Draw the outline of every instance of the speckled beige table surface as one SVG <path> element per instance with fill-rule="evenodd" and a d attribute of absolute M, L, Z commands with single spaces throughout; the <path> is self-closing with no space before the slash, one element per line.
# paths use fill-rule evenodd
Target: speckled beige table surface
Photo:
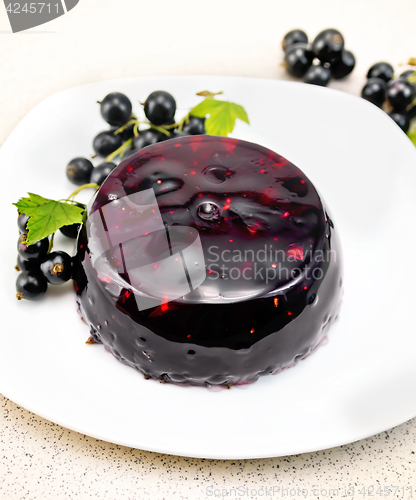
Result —
<path fill-rule="evenodd" d="M 299 0 L 291 2 L 278 0 L 213 0 L 204 3 L 193 0 L 160 0 L 154 2 L 139 0 L 80 0 L 79 5 L 63 17 L 27 32 L 12 35 L 4 7 L 0 6 L 0 145 L 30 109 L 50 94 L 75 85 L 116 77 L 182 74 L 219 74 L 283 79 L 288 78 L 280 64 L 282 57 L 280 41 L 285 32 L 295 27 L 302 27 L 312 36 L 325 27 L 336 27 L 343 32 L 348 46 L 357 56 L 357 68 L 348 79 L 330 84 L 334 88 L 359 95 L 368 67 L 376 61 L 387 60 L 397 67 L 400 62 L 416 54 L 416 3 L 412 0 Z M 276 498 L 361 498 L 370 497 L 411 498 L 416 495 L 416 420 L 362 441 L 330 450 L 289 457 L 239 461 L 223 461 L 182 458 L 121 447 L 79 434 L 42 419 L 0 395 L 0 499 L 116 498 L 135 499 Z"/>

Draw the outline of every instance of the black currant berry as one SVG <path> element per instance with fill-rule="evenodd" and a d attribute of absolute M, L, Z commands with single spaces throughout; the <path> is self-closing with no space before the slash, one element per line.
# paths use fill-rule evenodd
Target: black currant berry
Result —
<path fill-rule="evenodd" d="M 134 137 L 134 130 L 135 124 L 131 124 L 120 134 L 122 137 L 123 142 L 124 142 Z"/>
<path fill-rule="evenodd" d="M 391 81 L 387 86 L 386 97 L 388 101 L 395 111 L 404 110 L 412 103 L 415 96 L 415 91 L 414 87 L 409 81 L 399 79 Z"/>
<path fill-rule="evenodd" d="M 398 79 L 401 80 L 409 81 L 411 83 L 415 90 L 416 93 L 416 81 L 412 81 L 410 81 L 410 77 L 412 77 L 412 80 L 415 74 L 415 71 L 413 70 L 408 70 L 404 72 L 399 75 Z"/>
<path fill-rule="evenodd" d="M 298 29 L 296 29 L 287 33 L 284 37 L 282 41 L 282 47 L 284 51 L 286 51 L 288 47 L 298 43 L 308 43 L 308 37 L 306 33 L 302 30 Z"/>
<path fill-rule="evenodd" d="M 204 124 L 205 122 L 205 118 L 200 118 L 192 116 L 190 116 L 187 124 L 186 122 L 182 129 L 183 131 L 184 132 L 190 135 L 198 135 L 205 134 L 205 128 Z"/>
<path fill-rule="evenodd" d="M 390 81 L 393 77 L 394 73 L 394 69 L 389 63 L 383 62 L 373 64 L 368 71 L 367 76 L 368 79 L 373 78 L 380 78 L 386 82 Z"/>
<path fill-rule="evenodd" d="M 173 130 L 172 130 L 168 139 L 172 139 L 189 136 L 190 134 L 187 133 L 183 131 Z"/>
<path fill-rule="evenodd" d="M 361 96 L 366 100 L 379 107 L 381 107 L 385 100 L 386 87 L 386 83 L 383 79 L 379 78 L 370 78 L 365 85 L 362 90 Z"/>
<path fill-rule="evenodd" d="M 337 61 L 331 64 L 330 70 L 333 78 L 337 79 L 341 79 L 345 77 L 350 74 L 353 70 L 355 66 L 356 62 L 355 57 L 352 52 L 347 50 L 343 50 L 341 54 L 341 58 Z"/>
<path fill-rule="evenodd" d="M 344 48 L 344 40 L 342 34 L 338 30 L 334 29 L 326 29 L 318 34 L 314 40 L 312 45 L 314 52 L 321 62 L 326 63 L 326 62 L 330 63 L 341 59 L 342 52 Z"/>
<path fill-rule="evenodd" d="M 406 111 L 406 113 L 411 121 L 412 120 L 415 118 L 416 118 L 416 104 L 412 106 L 410 106 Z"/>
<path fill-rule="evenodd" d="M 133 143 L 134 149 L 139 150 L 146 146 L 160 142 L 167 139 L 168 136 L 154 129 L 147 129 L 142 131 L 139 136 L 134 139 Z"/>
<path fill-rule="evenodd" d="M 61 233 L 65 235 L 67 237 L 72 239 L 76 239 L 78 235 L 79 230 L 81 226 L 81 224 L 71 224 L 73 225 L 64 226 L 60 228 Z"/>
<path fill-rule="evenodd" d="M 90 182 L 93 183 L 97 184 L 100 186 L 108 176 L 114 169 L 116 166 L 114 163 L 104 162 L 93 169 Z"/>
<path fill-rule="evenodd" d="M 40 264 L 41 263 L 37 260 L 31 259 L 33 260 L 27 260 L 23 259 L 20 255 L 18 255 L 17 262 L 15 269 L 18 271 L 26 271 L 39 270 Z"/>
<path fill-rule="evenodd" d="M 329 82 L 331 77 L 331 73 L 330 69 L 325 67 L 321 65 L 312 65 L 307 72 L 304 78 L 305 83 L 307 83 L 322 86 L 326 86 Z"/>
<path fill-rule="evenodd" d="M 308 44 L 299 43 L 294 45 L 287 50 L 285 56 L 285 65 L 288 72 L 292 75 L 299 78 L 303 77 L 311 66 L 314 58 L 314 54 L 310 45 Z"/>
<path fill-rule="evenodd" d="M 16 296 L 18 300 L 24 299 L 31 300 L 38 300 L 43 297 L 47 290 L 48 284 L 46 280 L 42 274 L 38 271 L 25 271 L 18 275 L 16 282 Z"/>
<path fill-rule="evenodd" d="M 45 238 L 32 245 L 28 246 L 25 243 L 27 238 L 27 234 L 23 233 L 19 237 L 17 246 L 18 252 L 21 257 L 26 260 L 38 260 L 44 257 L 47 253 L 49 246 L 49 242 L 48 238 Z"/>
<path fill-rule="evenodd" d="M 406 133 L 408 132 L 410 124 L 410 120 L 406 113 L 400 112 L 392 112 L 388 114 L 402 130 Z"/>
<path fill-rule="evenodd" d="M 66 174 L 69 180 L 73 183 L 77 185 L 82 185 L 90 182 L 90 176 L 93 169 L 93 165 L 87 158 L 78 157 L 70 161 L 66 169 Z"/>
<path fill-rule="evenodd" d="M 28 216 L 23 213 L 19 214 L 17 222 L 20 234 L 27 233 L 27 223 L 29 219 L 29 216 Z"/>
<path fill-rule="evenodd" d="M 138 150 L 134 148 L 132 148 L 130 149 L 125 151 L 124 154 L 123 159 L 125 159 L 129 157 L 138 152 Z"/>
<path fill-rule="evenodd" d="M 64 283 L 71 279 L 72 275 L 72 259 L 67 253 L 60 251 L 49 253 L 43 260 L 40 265 L 40 269 L 42 273 L 48 282 L 54 285 L 59 285 Z"/>
<path fill-rule="evenodd" d="M 405 71 L 399 75 L 399 78 L 403 79 L 408 80 L 408 78 L 415 74 L 415 70 L 407 70 Z"/>
<path fill-rule="evenodd" d="M 132 110 L 132 104 L 127 96 L 118 92 L 114 92 L 107 95 L 103 100 L 100 107 L 101 114 L 105 121 L 111 125 L 119 127 L 123 125 L 128 122 L 131 116 Z"/>
<path fill-rule="evenodd" d="M 164 91 L 155 91 L 150 94 L 146 100 L 144 106 L 144 111 L 148 120 L 155 125 L 170 124 L 174 118 L 176 110 L 176 102 L 172 95 Z"/>
<path fill-rule="evenodd" d="M 102 157 L 106 157 L 118 149 L 122 145 L 123 141 L 122 133 L 115 135 L 113 130 L 105 131 L 100 133 L 94 138 L 93 143 L 93 147 L 96 154 Z"/>
<path fill-rule="evenodd" d="M 65 236 L 73 239 L 77 238 L 79 230 L 81 226 L 81 224 L 74 224 L 70 225 L 64 226 L 60 228 L 61 233 L 65 235 Z M 81 207 L 79 208 L 85 209 L 85 206 L 79 203 L 76 203 L 76 206 Z"/>

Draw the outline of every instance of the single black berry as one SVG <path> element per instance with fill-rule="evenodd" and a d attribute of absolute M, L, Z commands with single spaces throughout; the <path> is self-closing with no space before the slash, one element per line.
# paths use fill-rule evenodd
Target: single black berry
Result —
<path fill-rule="evenodd" d="M 39 270 L 40 264 L 41 263 L 37 260 L 31 259 L 32 260 L 27 260 L 23 259 L 19 254 L 17 258 L 17 263 L 15 267 L 16 271 L 24 271 Z"/>
<path fill-rule="evenodd" d="M 27 233 L 27 223 L 30 217 L 23 213 L 22 213 L 20 214 L 19 214 L 17 222 L 19 231 L 22 235 L 22 233 Z"/>
<path fill-rule="evenodd" d="M 91 181 L 89 182 L 97 184 L 100 186 L 116 166 L 114 163 L 104 162 L 93 169 L 93 171 L 91 175 Z"/>
<path fill-rule="evenodd" d="M 312 44 L 314 52 L 321 62 L 326 63 L 326 62 L 330 63 L 341 59 L 342 52 L 344 48 L 344 40 L 342 34 L 338 30 L 334 29 L 326 29 L 317 35 Z"/>
<path fill-rule="evenodd" d="M 306 33 L 302 30 L 298 29 L 296 29 L 287 33 L 284 37 L 282 41 L 282 47 L 285 52 L 288 47 L 289 47 L 295 44 L 300 43 L 308 43 L 308 37 Z"/>
<path fill-rule="evenodd" d="M 356 61 L 354 54 L 350 51 L 346 50 L 343 50 L 340 59 L 335 62 L 331 64 L 330 70 L 333 78 L 337 79 L 341 79 L 345 77 L 351 73 L 355 67 Z"/>
<path fill-rule="evenodd" d="M 87 158 L 77 157 L 70 161 L 66 169 L 66 174 L 69 180 L 73 183 L 77 185 L 82 185 L 90 182 L 90 176 L 93 169 L 93 165 Z"/>
<path fill-rule="evenodd" d="M 415 71 L 413 70 L 408 70 L 404 72 L 400 74 L 401 75 L 397 78 L 400 80 L 405 80 L 410 82 L 413 86 L 416 93 L 416 81 L 413 81 L 414 79 Z M 412 78 L 412 81 L 409 79 Z"/>
<path fill-rule="evenodd" d="M 299 43 L 292 46 L 287 49 L 285 56 L 285 63 L 287 71 L 292 75 L 299 78 L 305 76 L 306 73 L 311 66 L 314 58 L 314 54 L 310 45 L 308 44 Z"/>
<path fill-rule="evenodd" d="M 73 239 L 77 238 L 79 230 L 81 226 L 81 224 L 74 224 L 70 225 L 64 226 L 60 228 L 61 233 L 65 235 L 65 236 Z M 84 209 L 84 205 L 82 205 L 78 203 L 76 203 L 76 207 L 77 206 Z"/>
<path fill-rule="evenodd" d="M 24 299 L 31 300 L 38 300 L 43 297 L 47 290 L 48 284 L 46 280 L 42 274 L 38 271 L 32 271 L 25 271 L 20 274 L 19 275 L 16 281 L 16 296 L 18 300 Z"/>
<path fill-rule="evenodd" d="M 122 133 L 115 135 L 113 130 L 105 131 L 100 133 L 94 138 L 93 143 L 93 147 L 96 154 L 102 157 L 106 157 L 118 149 L 122 145 L 123 141 Z"/>
<path fill-rule="evenodd" d="M 400 78 L 407 80 L 409 80 L 407 79 L 415 74 L 415 70 L 407 70 L 405 71 L 399 75 L 399 79 Z"/>
<path fill-rule="evenodd" d="M 196 135 L 205 134 L 205 128 L 204 124 L 205 122 L 205 118 L 200 118 L 192 116 L 190 116 L 188 122 L 183 126 L 182 131 L 190 135 Z"/>
<path fill-rule="evenodd" d="M 107 95 L 103 100 L 100 107 L 101 114 L 105 121 L 111 125 L 119 127 L 123 125 L 128 122 L 131 116 L 132 110 L 132 105 L 128 97 L 120 92 L 114 92 Z"/>
<path fill-rule="evenodd" d="M 388 114 L 402 130 L 406 133 L 408 132 L 410 124 L 410 120 L 407 114 L 406 114 L 402 112 L 392 112 Z"/>
<path fill-rule="evenodd" d="M 123 142 L 124 142 L 134 137 L 134 130 L 135 124 L 132 124 L 128 126 L 121 134 Z"/>
<path fill-rule="evenodd" d="M 189 134 L 184 131 L 172 130 L 168 139 L 172 139 L 189 136 L 191 134 Z"/>
<path fill-rule="evenodd" d="M 326 86 L 329 82 L 331 77 L 331 73 L 330 69 L 325 67 L 321 65 L 312 65 L 308 70 L 304 78 L 305 83 L 307 83 L 322 86 Z"/>
<path fill-rule="evenodd" d="M 134 138 L 133 145 L 134 149 L 137 150 L 141 149 L 146 146 L 160 142 L 167 139 L 168 136 L 159 131 L 152 129 L 147 129 L 142 131 L 139 136 Z"/>
<path fill-rule="evenodd" d="M 49 242 L 48 238 L 45 238 L 32 245 L 28 246 L 26 244 L 27 234 L 23 233 L 19 237 L 17 246 L 18 252 L 21 257 L 26 260 L 37 260 L 43 258 L 47 253 L 49 246 Z"/>
<path fill-rule="evenodd" d="M 412 103 L 415 96 L 415 90 L 413 85 L 409 82 L 405 80 L 398 79 L 390 82 L 387 86 L 386 97 L 388 101 L 395 111 L 404 110 Z"/>
<path fill-rule="evenodd" d="M 81 224 L 71 224 L 73 225 L 64 226 L 60 228 L 61 233 L 65 235 L 67 237 L 72 239 L 76 239 L 78 235 L 79 230 L 81 226 Z"/>
<path fill-rule="evenodd" d="M 380 78 L 386 82 L 390 81 L 393 77 L 394 73 L 394 69 L 389 63 L 383 62 L 373 64 L 368 71 L 367 76 L 368 79 L 373 78 Z"/>
<path fill-rule="evenodd" d="M 406 113 L 408 116 L 410 120 L 416 118 L 416 104 L 415 104 L 411 106 L 406 110 Z"/>
<path fill-rule="evenodd" d="M 67 253 L 60 251 L 49 253 L 43 260 L 40 265 L 40 269 L 42 273 L 48 282 L 55 285 L 59 285 L 64 283 L 71 279 L 72 275 L 72 259 Z"/>
<path fill-rule="evenodd" d="M 155 125 L 170 124 L 174 118 L 176 110 L 176 102 L 172 95 L 165 91 L 154 91 L 147 98 L 144 105 L 144 111 L 148 120 Z"/>
<path fill-rule="evenodd" d="M 383 79 L 379 78 L 370 78 L 365 85 L 362 90 L 361 96 L 366 100 L 379 107 L 381 107 L 385 100 L 386 87 L 386 83 Z"/>
<path fill-rule="evenodd" d="M 134 148 L 132 148 L 130 149 L 125 151 L 124 154 L 123 159 L 127 158 L 138 152 L 138 150 Z"/>

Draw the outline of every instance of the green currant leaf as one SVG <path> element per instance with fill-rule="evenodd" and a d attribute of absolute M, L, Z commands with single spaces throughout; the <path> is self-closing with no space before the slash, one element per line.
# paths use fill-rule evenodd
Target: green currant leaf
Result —
<path fill-rule="evenodd" d="M 79 224 L 83 222 L 83 215 L 84 209 L 78 206 L 65 201 L 56 201 L 48 199 L 32 193 L 28 193 L 29 197 L 22 198 L 16 203 L 12 204 L 18 208 L 19 213 L 24 213 L 30 217 L 27 225 L 28 233 L 26 244 L 29 246 L 45 238 L 64 226 L 75 224 Z"/>
<path fill-rule="evenodd" d="M 230 102 L 215 99 L 211 97 L 208 97 L 191 110 L 190 115 L 202 118 L 207 116 L 205 123 L 205 129 L 207 134 L 214 135 L 226 136 L 234 130 L 236 119 L 239 119 L 249 124 L 249 120 L 245 109 L 240 105 Z"/>

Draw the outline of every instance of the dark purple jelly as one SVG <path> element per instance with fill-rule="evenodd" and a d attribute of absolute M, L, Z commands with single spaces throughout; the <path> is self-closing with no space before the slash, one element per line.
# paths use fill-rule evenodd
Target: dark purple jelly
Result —
<path fill-rule="evenodd" d="M 280 155 L 258 145 L 234 139 L 211 136 L 192 136 L 165 141 L 145 148 L 121 163 L 108 177 L 90 204 L 87 221 L 79 236 L 74 268 L 78 306 L 82 317 L 89 326 L 94 340 L 101 343 L 121 361 L 137 369 L 146 377 L 168 382 L 198 385 L 232 385 L 255 381 L 261 375 L 278 372 L 305 357 L 326 337 L 329 327 L 337 317 L 342 293 L 342 265 L 337 231 L 312 183 L 301 170 Z"/>

